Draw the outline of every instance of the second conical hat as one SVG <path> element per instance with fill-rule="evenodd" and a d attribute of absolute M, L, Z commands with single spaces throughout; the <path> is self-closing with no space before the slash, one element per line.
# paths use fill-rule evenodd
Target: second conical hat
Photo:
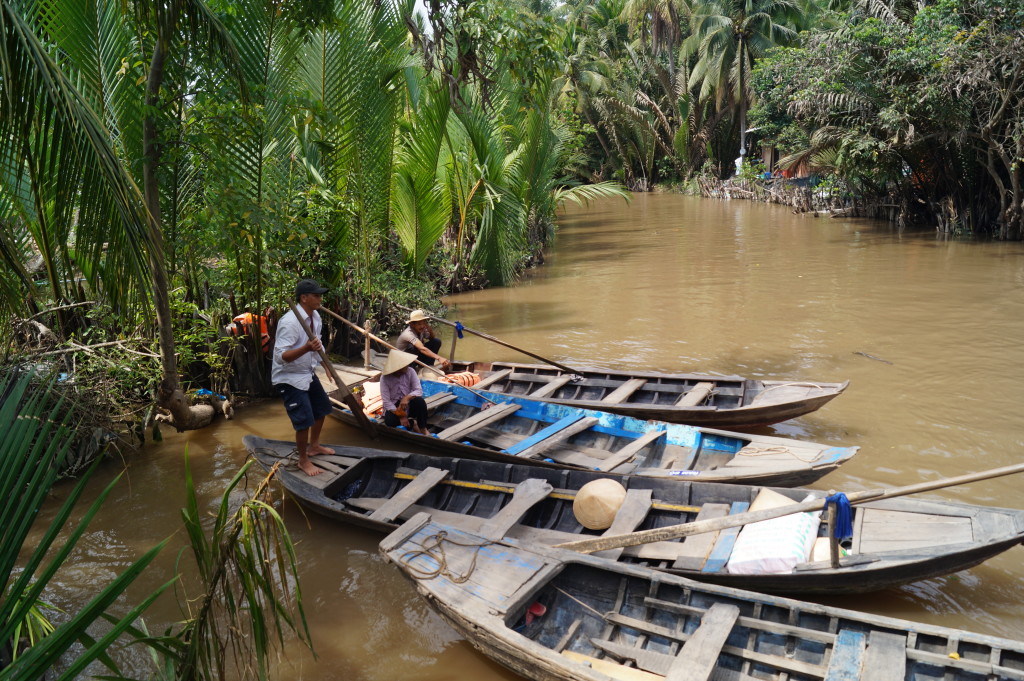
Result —
<path fill-rule="evenodd" d="M 610 526 L 623 502 L 626 495 L 626 490 L 620 483 L 614 480 L 605 478 L 592 481 L 584 485 L 577 493 L 573 503 L 573 509 L 576 519 L 586 528 L 596 530 L 606 529 Z"/>

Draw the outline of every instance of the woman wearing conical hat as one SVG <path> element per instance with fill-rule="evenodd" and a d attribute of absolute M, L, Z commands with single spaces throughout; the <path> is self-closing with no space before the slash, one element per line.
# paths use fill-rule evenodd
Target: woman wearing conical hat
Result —
<path fill-rule="evenodd" d="M 398 350 L 391 350 L 385 364 L 380 382 L 380 388 L 383 405 L 385 426 L 394 427 L 402 426 L 416 433 L 427 435 L 427 408 L 418 376 L 411 365 L 416 359 L 416 355 Z"/>

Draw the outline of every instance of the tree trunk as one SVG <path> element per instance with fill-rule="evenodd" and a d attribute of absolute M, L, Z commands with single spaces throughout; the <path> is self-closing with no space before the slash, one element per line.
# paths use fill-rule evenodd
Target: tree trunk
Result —
<path fill-rule="evenodd" d="M 162 85 L 170 41 L 165 26 L 174 22 L 163 23 L 158 19 L 158 33 L 147 79 L 146 96 L 147 112 L 143 122 L 143 174 L 144 196 L 148 213 L 147 219 L 150 233 L 149 257 L 152 274 L 153 294 L 162 371 L 162 378 L 157 391 L 157 404 L 170 412 L 173 426 L 179 431 L 201 428 L 209 424 L 212 418 L 211 410 L 192 408 L 181 388 L 178 371 L 169 298 L 169 281 L 164 258 L 159 187 L 157 174 L 160 161 L 160 150 L 157 120 Z"/>

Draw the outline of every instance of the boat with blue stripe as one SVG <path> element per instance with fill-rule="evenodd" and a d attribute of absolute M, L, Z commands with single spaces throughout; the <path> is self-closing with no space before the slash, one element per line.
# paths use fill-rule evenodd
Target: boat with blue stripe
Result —
<path fill-rule="evenodd" d="M 648 420 L 594 410 L 477 390 L 442 382 L 422 380 L 423 394 L 428 406 L 430 437 L 387 426 L 370 413 L 370 421 L 380 435 L 453 456 L 541 466 L 575 468 L 618 474 L 786 487 L 810 484 L 849 460 L 857 451 L 858 447 L 837 446 Z M 356 419 L 346 405 L 335 402 L 334 416 L 353 425 Z M 380 384 L 364 383 L 369 400 Z"/>

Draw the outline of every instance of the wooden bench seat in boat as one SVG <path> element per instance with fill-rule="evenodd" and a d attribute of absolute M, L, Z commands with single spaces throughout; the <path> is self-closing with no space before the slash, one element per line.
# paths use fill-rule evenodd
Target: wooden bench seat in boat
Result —
<path fill-rule="evenodd" d="M 437 433 L 437 437 L 444 440 L 456 440 L 474 431 L 504 418 L 521 408 L 521 405 L 513 403 L 503 403 L 478 412 L 472 416 L 456 424 Z"/>
<path fill-rule="evenodd" d="M 710 382 L 700 382 L 681 396 L 675 404 L 678 407 L 696 407 L 703 403 L 711 393 L 714 388 L 714 384 Z"/>
<path fill-rule="evenodd" d="M 384 504 L 378 508 L 368 517 L 372 520 L 383 522 L 390 522 L 401 515 L 403 511 L 420 499 L 435 486 L 448 476 L 449 471 L 431 467 L 427 467 L 419 475 L 397 494 L 392 497 Z"/>
<path fill-rule="evenodd" d="M 614 470 L 617 467 L 631 460 L 640 451 L 645 447 L 659 439 L 667 433 L 664 429 L 657 431 L 649 431 L 606 458 L 597 468 L 602 471 L 606 472 Z"/>
<path fill-rule="evenodd" d="M 599 422 L 596 417 L 585 417 L 579 414 L 572 414 L 542 429 L 518 442 L 505 450 L 505 453 L 526 458 L 537 456 L 561 444 L 577 433 L 583 432 Z"/>

